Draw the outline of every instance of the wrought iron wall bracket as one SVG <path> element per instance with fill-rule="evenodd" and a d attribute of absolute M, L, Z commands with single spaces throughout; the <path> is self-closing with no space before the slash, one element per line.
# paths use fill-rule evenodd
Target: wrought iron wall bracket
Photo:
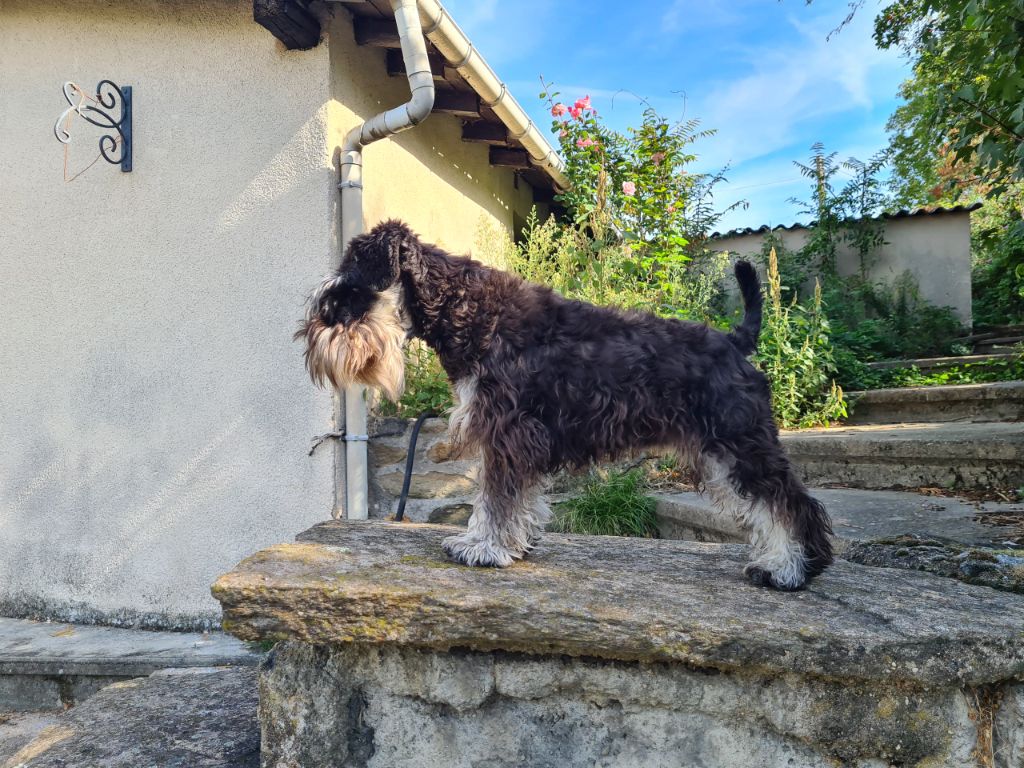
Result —
<path fill-rule="evenodd" d="M 107 162 L 121 167 L 122 172 L 132 172 L 132 86 L 120 87 L 109 80 L 101 80 L 97 85 L 95 97 L 89 97 L 74 83 L 66 82 L 63 87 L 63 95 L 70 106 L 60 115 L 54 126 L 55 137 L 62 143 L 69 144 L 72 139 L 66 127 L 66 120 L 69 114 L 74 112 L 92 125 L 114 131 L 103 135 L 99 139 L 99 152 Z M 119 115 L 115 118 L 114 108 L 119 108 Z"/>

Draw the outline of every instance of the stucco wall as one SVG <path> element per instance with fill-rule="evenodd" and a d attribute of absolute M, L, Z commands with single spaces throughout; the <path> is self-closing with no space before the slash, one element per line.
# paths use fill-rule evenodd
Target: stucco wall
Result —
<path fill-rule="evenodd" d="M 367 227 L 387 218 L 400 217 L 412 226 L 420 235 L 453 252 L 483 256 L 476 243 L 481 222 L 512 231 L 514 212 L 524 219 L 532 206 L 532 188 L 524 181 L 516 187 L 514 170 L 489 166 L 488 146 L 461 141 L 461 119 L 449 115 L 433 114 L 416 128 L 368 146 L 363 153 L 364 215 Z M 332 146 L 340 146 L 348 130 L 382 110 L 401 104 L 409 98 L 408 82 L 402 77 L 386 77 L 385 50 L 355 46 L 350 14 L 338 8 L 329 23 L 332 97 L 330 126 Z"/>
<path fill-rule="evenodd" d="M 869 280 L 890 283 L 908 270 L 917 282 L 922 296 L 934 305 L 952 307 L 965 326 L 971 325 L 971 292 L 970 213 L 956 212 L 887 220 L 884 229 L 885 244 L 871 257 L 873 264 L 868 274 Z M 763 234 L 749 234 L 740 236 L 716 239 L 712 244 L 714 248 L 744 255 L 759 254 L 763 240 Z M 859 274 L 860 266 L 859 255 L 845 243 L 837 252 L 837 270 L 841 276 Z M 802 229 L 780 230 L 775 233 L 781 237 L 787 249 L 797 250 L 807 242 L 809 231 Z"/>
<path fill-rule="evenodd" d="M 251 0 L 195 0 L 117 4 L 96 0 L 62 4 L 0 0 L 0 89 L 7 105 L 0 113 L 0 270 L 4 320 L 0 330 L 0 614 L 37 614 L 56 618 L 179 626 L 216 621 L 219 611 L 207 590 L 214 577 L 246 555 L 331 515 L 334 493 L 330 446 L 306 456 L 311 436 L 331 430 L 331 398 L 313 389 L 302 369 L 300 348 L 291 339 L 306 293 L 338 256 L 337 146 L 353 124 L 408 97 L 405 79 L 387 77 L 382 50 L 356 48 L 348 14 L 335 6 L 323 46 L 291 53 L 252 20 Z M 406 219 L 422 236 L 457 252 L 472 252 L 481 222 L 511 230 L 514 213 L 526 217 L 533 191 L 509 170 L 490 168 L 486 146 L 463 143 L 456 118 L 434 114 L 419 128 L 367 148 L 364 179 L 368 225 L 392 215 Z M 68 78 L 91 90 L 102 77 L 135 88 L 134 172 L 125 174 L 101 161 L 70 184 L 62 181 L 63 152 L 51 129 L 65 105 L 59 88 Z M 95 158 L 98 132 L 77 120 L 69 165 L 73 174 Z"/>
<path fill-rule="evenodd" d="M 0 330 L 0 613 L 32 609 L 69 618 L 150 616 L 181 623 L 219 615 L 207 588 L 214 577 L 240 558 L 328 516 L 332 501 L 330 450 L 307 456 L 310 437 L 330 429 L 330 398 L 312 388 L 303 372 L 299 347 L 290 338 L 312 277 L 325 271 L 331 259 L 335 190 L 327 135 L 329 76 L 327 47 L 290 53 L 252 19 L 251 0 L 129 3 L 2 1 L 0 9 L 0 198 L 0 284 L 4 300 Z M 103 77 L 135 87 L 135 171 L 127 175 L 101 161 L 71 184 L 62 180 L 62 152 L 51 127 L 64 107 L 60 86 L 69 78 L 90 89 Z M 96 157 L 96 133 L 79 121 L 73 127 L 73 170 Z"/>

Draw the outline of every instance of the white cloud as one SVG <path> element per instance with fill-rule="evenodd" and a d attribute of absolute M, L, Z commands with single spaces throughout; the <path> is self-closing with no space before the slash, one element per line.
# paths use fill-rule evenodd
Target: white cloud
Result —
<path fill-rule="evenodd" d="M 829 41 L 825 39 L 835 24 L 834 13 L 808 18 L 791 17 L 787 22 L 798 34 L 798 43 L 781 49 L 772 38 L 746 52 L 750 72 L 736 79 L 706 88 L 692 110 L 701 116 L 704 124 L 718 129 L 719 134 L 710 146 L 712 163 L 739 163 L 768 154 L 796 143 L 811 143 L 816 137 L 806 135 L 814 123 L 829 118 L 836 119 L 844 113 L 868 111 L 877 101 L 891 99 L 897 82 L 906 68 L 895 52 L 877 50 L 870 35 L 871 12 L 864 8 L 844 30 Z"/>

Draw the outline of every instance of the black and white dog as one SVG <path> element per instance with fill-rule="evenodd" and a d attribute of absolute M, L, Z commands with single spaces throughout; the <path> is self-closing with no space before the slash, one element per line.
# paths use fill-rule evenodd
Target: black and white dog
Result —
<path fill-rule="evenodd" d="M 444 540 L 445 553 L 462 564 L 503 567 L 526 555 L 536 543 L 550 514 L 542 496 L 546 476 L 561 467 L 580 467 L 642 448 L 670 448 L 696 469 L 713 501 L 749 531 L 754 555 L 744 572 L 754 583 L 789 590 L 798 589 L 832 562 L 829 519 L 821 503 L 811 497 L 793 472 L 779 442 L 766 378 L 745 358 L 755 350 L 761 324 L 762 297 L 755 269 L 743 260 L 734 266 L 746 309 L 742 323 L 728 334 L 697 324 L 585 304 L 464 257 L 456 257 L 419 240 L 405 224 L 392 220 L 353 240 L 338 271 L 326 279 L 310 298 L 306 317 L 296 337 L 305 340 L 307 366 L 314 382 L 342 387 L 355 381 L 381 390 L 396 399 L 404 387 L 403 345 L 408 336 L 418 337 L 436 351 L 454 387 L 458 402 L 449 420 L 453 439 L 481 453 L 480 493 L 466 532 Z"/>

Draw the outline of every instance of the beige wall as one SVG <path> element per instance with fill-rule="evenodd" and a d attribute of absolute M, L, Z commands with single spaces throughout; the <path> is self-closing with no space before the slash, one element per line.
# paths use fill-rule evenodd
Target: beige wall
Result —
<path fill-rule="evenodd" d="M 451 115 L 433 114 L 420 125 L 393 138 L 369 145 L 363 153 L 364 213 L 367 227 L 393 216 L 407 221 L 421 236 L 455 253 L 474 253 L 477 230 L 483 221 L 512 232 L 513 212 L 525 219 L 532 205 L 532 188 L 524 181 L 515 188 L 515 175 L 512 169 L 490 167 L 488 146 L 461 141 L 461 120 Z M 332 96 L 330 122 L 332 146 L 340 146 L 348 130 L 380 111 L 402 103 L 410 98 L 406 79 L 386 76 L 385 51 L 355 46 L 350 15 L 339 8 L 329 23 Z"/>
<path fill-rule="evenodd" d="M 0 223 L 0 286 L 4 316 L 0 338 L 0 614 L 38 610 L 61 619 L 148 620 L 167 626 L 215 620 L 220 611 L 208 594 L 208 583 L 240 558 L 329 516 L 333 499 L 332 451 L 326 446 L 308 458 L 310 438 L 331 429 L 331 398 L 310 386 L 292 336 L 307 291 L 337 258 L 336 147 L 352 124 L 408 98 L 404 79 L 387 79 L 382 51 L 355 47 L 347 14 L 339 9 L 329 27 L 329 44 L 304 52 L 289 52 L 252 19 L 251 0 L 41 3 L 30 0 L 0 0 Z M 486 147 L 462 143 L 458 119 L 435 115 L 416 129 L 367 149 L 365 177 L 367 223 L 394 216 L 406 219 L 421 235 L 455 251 L 470 252 L 481 220 L 510 229 L 514 210 L 525 216 L 532 196 L 528 184 L 515 189 L 511 170 L 489 168 Z M 135 88 L 135 170 L 127 175 L 102 161 L 69 185 L 62 180 L 62 149 L 51 128 L 64 106 L 60 86 L 69 78 L 90 89 L 103 77 Z M 72 172 L 95 158 L 98 133 L 80 121 L 73 126 Z"/>
<path fill-rule="evenodd" d="M 869 280 L 890 283 L 908 270 L 917 282 L 922 296 L 934 305 L 952 307 L 965 326 L 971 325 L 971 288 L 970 213 L 956 212 L 886 220 L 884 232 L 885 243 L 870 259 L 872 265 L 868 274 Z M 711 247 L 744 256 L 759 254 L 764 234 L 748 234 L 739 236 L 716 239 Z M 843 276 L 860 274 L 860 256 L 847 245 L 842 245 L 837 253 L 837 271 Z M 797 250 L 806 244 L 809 234 L 807 229 L 785 230 L 780 228 L 776 232 L 788 250 Z"/>
<path fill-rule="evenodd" d="M 257 548 L 285 539 L 328 514 L 332 499 L 330 450 L 307 457 L 310 436 L 330 429 L 330 400 L 309 385 L 292 335 L 311 277 L 325 271 L 332 256 L 333 178 L 327 141 L 328 51 L 288 52 L 252 20 L 251 0 L 210 2 L 66 3 L 3 0 L 0 4 L 0 89 L 6 105 L 0 112 L 0 281 L 4 318 L 0 334 L 0 613 L 34 605 L 66 617 L 156 614 L 171 623 L 218 615 L 207 586 L 220 572 Z M 62 150 L 51 129 L 64 106 L 60 85 L 69 78 L 90 89 L 104 76 L 135 88 L 134 173 L 100 162 L 71 184 L 62 182 Z M 73 126 L 73 169 L 95 157 L 95 133 L 81 121 Z"/>

